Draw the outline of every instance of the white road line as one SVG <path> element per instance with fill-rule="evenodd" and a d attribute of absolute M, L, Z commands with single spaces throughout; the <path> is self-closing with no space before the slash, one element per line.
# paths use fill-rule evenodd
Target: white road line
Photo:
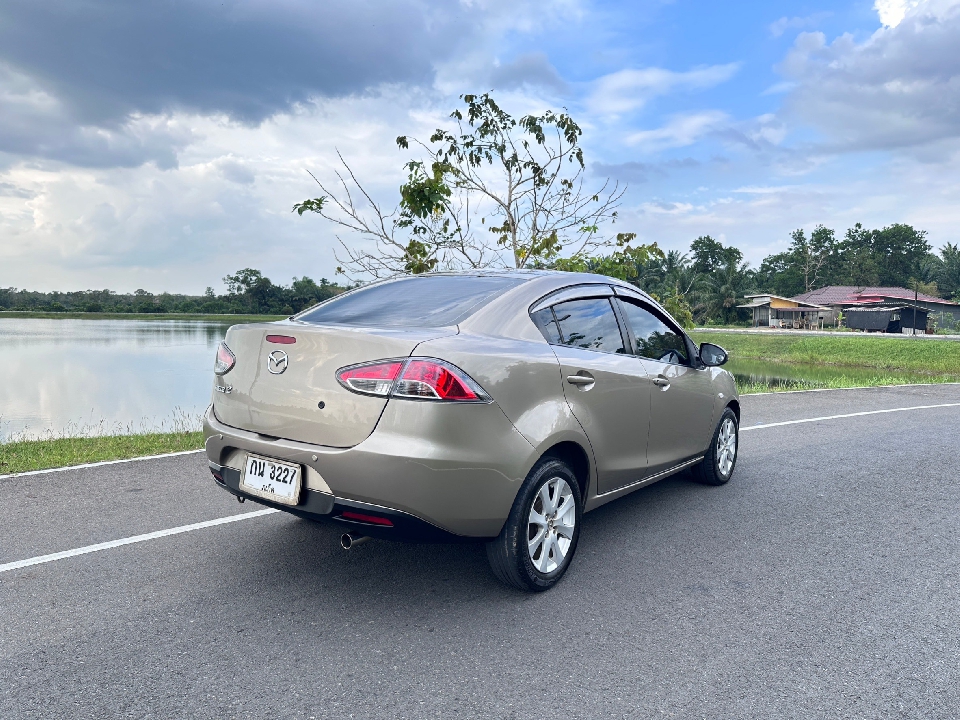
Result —
<path fill-rule="evenodd" d="M 0 573 L 51 562 L 67 558 L 160 538 L 275 513 L 280 512 L 274 508 L 256 511 L 168 529 L 60 552 L 8 563 L 0 565 Z M 927 405 L 876 410 L 786 421 L 749 426 L 740 428 L 740 432 L 784 426 L 863 416 L 919 410 L 952 407 L 960 407 L 960 403 L 944 403 L 933 405 Z M 108 462 L 74 467 L 90 467 L 114 463 Z M 155 457 L 165 457 L 188 453 L 174 453 Z"/>
<path fill-rule="evenodd" d="M 139 461 L 179 456 L 199 453 L 204 451 L 202 448 L 196 450 L 180 451 L 176 452 L 130 458 L 67 466 L 47 469 L 0 475 L 0 480 L 5 479 L 73 470 L 105 466 Z"/>
<path fill-rule="evenodd" d="M 122 546 L 156 539 L 220 525 L 254 518 L 278 512 L 275 508 L 260 510 L 158 531 L 55 553 L 12 562 L 0 565 L 0 573 L 51 562 L 76 556 L 105 550 Z"/>
<path fill-rule="evenodd" d="M 865 416 L 870 415 L 929 409 L 951 407 L 960 407 L 960 403 L 943 403 L 945 404 L 927 405 L 877 410 L 802 419 L 754 425 L 739 428 L 741 432 L 746 431 L 806 423 L 825 421 L 829 420 Z"/>

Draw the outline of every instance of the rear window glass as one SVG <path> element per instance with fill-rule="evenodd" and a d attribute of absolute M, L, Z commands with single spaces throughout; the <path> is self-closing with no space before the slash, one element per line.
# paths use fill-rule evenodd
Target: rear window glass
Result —
<path fill-rule="evenodd" d="M 498 295 L 526 281 L 524 277 L 482 276 L 415 276 L 369 286 L 334 298 L 298 317 L 301 321 L 319 324 L 340 324 L 365 327 L 440 327 L 456 325 Z"/>
<path fill-rule="evenodd" d="M 562 344 L 600 352 L 625 353 L 618 323 L 610 302 L 606 297 L 593 299 L 574 300 L 557 304 L 552 308 L 562 336 L 561 340 Z"/>

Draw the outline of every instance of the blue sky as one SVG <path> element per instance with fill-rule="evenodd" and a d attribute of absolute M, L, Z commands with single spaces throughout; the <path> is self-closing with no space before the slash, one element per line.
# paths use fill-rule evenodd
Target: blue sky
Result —
<path fill-rule="evenodd" d="M 394 203 L 407 158 L 392 142 L 397 134 L 428 135 L 455 106 L 458 93 L 491 90 L 511 112 L 567 107 L 585 129 L 584 142 L 592 180 L 614 178 L 629 184 L 619 229 L 682 251 L 700 233 L 740 246 L 755 267 L 765 255 L 785 249 L 791 230 L 823 223 L 841 232 L 857 221 L 873 226 L 905 221 L 927 230 L 934 245 L 960 241 L 960 0 L 884 0 L 844 3 L 522 0 L 176 0 L 131 3 L 120 0 L 66 0 L 50 3 L 9 0 L 0 7 L 0 286 L 52 289 L 102 289 L 200 292 L 240 267 L 258 267 L 278 283 L 300 275 L 334 277 L 337 237 L 319 218 L 291 215 L 292 204 L 316 193 L 306 169 L 331 180 L 338 148 L 382 203 Z"/>

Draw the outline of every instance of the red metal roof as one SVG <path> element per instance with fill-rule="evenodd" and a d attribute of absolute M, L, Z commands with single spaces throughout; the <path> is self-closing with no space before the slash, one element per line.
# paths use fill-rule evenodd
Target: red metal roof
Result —
<path fill-rule="evenodd" d="M 914 300 L 914 290 L 898 287 L 868 287 L 846 286 L 829 286 L 795 296 L 791 300 L 824 305 L 851 304 L 873 302 L 882 302 L 890 298 L 895 298 L 905 300 Z M 920 301 L 952 305 L 956 303 L 922 293 L 918 293 L 916 298 Z"/>

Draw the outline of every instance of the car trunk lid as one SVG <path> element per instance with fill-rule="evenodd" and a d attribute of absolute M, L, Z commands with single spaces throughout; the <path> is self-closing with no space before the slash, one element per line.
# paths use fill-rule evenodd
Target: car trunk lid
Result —
<path fill-rule="evenodd" d="M 456 333 L 456 329 L 442 328 L 420 329 L 378 329 L 343 326 L 318 326 L 293 322 L 234 326 L 229 329 L 225 341 L 236 357 L 236 366 L 214 383 L 222 389 L 214 393 L 214 411 L 220 421 L 230 426 L 264 435 L 332 447 L 350 447 L 364 440 L 375 428 L 387 399 L 357 394 L 346 389 L 336 380 L 336 371 L 345 366 L 376 360 L 409 356 L 420 342 Z"/>

